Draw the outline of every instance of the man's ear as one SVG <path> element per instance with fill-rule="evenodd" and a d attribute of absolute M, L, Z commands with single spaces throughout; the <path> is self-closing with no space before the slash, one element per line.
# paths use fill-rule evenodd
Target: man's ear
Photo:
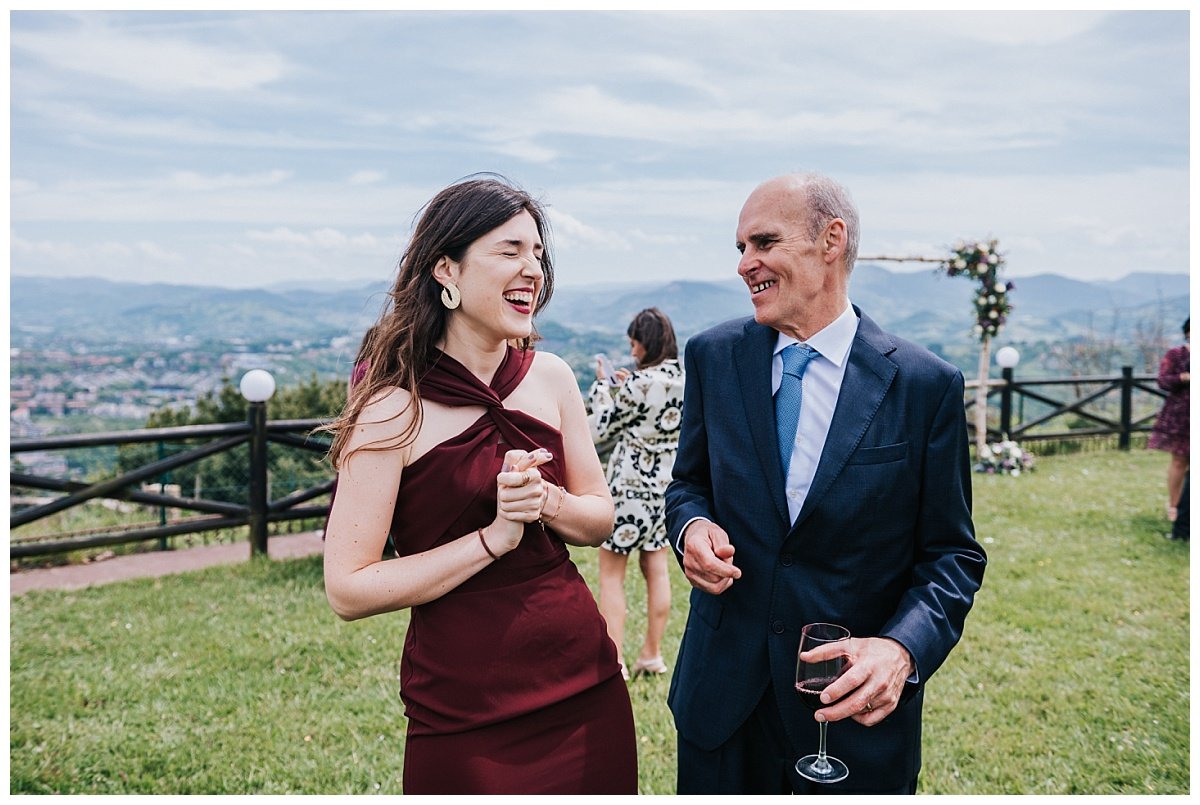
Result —
<path fill-rule="evenodd" d="M 845 222 L 840 218 L 834 218 L 826 227 L 823 235 L 822 248 L 822 255 L 825 262 L 829 264 L 835 263 L 845 254 L 848 236 Z"/>
<path fill-rule="evenodd" d="M 447 256 L 443 255 L 437 262 L 433 269 L 433 275 L 438 282 L 444 286 L 448 283 L 452 283 L 457 281 L 458 271 L 458 264 L 453 261 Z"/>

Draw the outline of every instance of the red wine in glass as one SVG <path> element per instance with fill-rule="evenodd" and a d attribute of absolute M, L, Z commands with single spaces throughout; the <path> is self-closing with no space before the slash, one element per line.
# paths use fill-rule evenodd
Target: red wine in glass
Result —
<path fill-rule="evenodd" d="M 821 692 L 830 684 L 836 680 L 837 676 L 821 677 L 809 678 L 801 682 L 796 683 L 795 689 L 803 704 L 814 711 L 832 705 L 823 703 L 820 699 Z"/>
<path fill-rule="evenodd" d="M 806 662 L 798 659 L 795 680 L 795 688 L 802 702 L 814 711 L 830 705 L 820 702 L 820 693 L 836 680 L 846 668 L 847 658 L 843 651 L 830 657 Z M 814 755 L 808 755 L 797 761 L 795 769 L 799 774 L 809 780 L 820 783 L 834 783 L 846 779 L 849 773 L 846 765 L 840 760 L 826 754 L 826 740 L 827 722 L 822 721 L 819 726 L 820 734 L 819 752 Z M 826 645 L 850 641 L 850 632 L 842 626 L 826 623 L 814 623 L 803 626 L 798 655 Z"/>

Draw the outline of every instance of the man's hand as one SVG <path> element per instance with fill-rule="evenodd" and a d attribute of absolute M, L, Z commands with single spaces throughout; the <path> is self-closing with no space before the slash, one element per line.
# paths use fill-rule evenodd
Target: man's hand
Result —
<path fill-rule="evenodd" d="M 685 528 L 683 567 L 686 577 L 693 586 L 705 592 L 716 595 L 725 592 L 742 573 L 732 562 L 735 550 L 726 532 L 714 523 L 703 519 L 694 521 Z"/>
<path fill-rule="evenodd" d="M 838 721 L 848 717 L 864 726 L 872 726 L 884 720 L 898 705 L 906 681 L 915 670 L 911 655 L 900 643 L 889 638 L 851 638 L 848 642 L 828 644 L 801 654 L 799 660 L 807 662 L 831 658 L 844 653 L 849 657 L 847 669 L 836 681 L 825 688 L 821 695 L 822 702 L 838 702 L 815 713 L 817 721 Z"/>

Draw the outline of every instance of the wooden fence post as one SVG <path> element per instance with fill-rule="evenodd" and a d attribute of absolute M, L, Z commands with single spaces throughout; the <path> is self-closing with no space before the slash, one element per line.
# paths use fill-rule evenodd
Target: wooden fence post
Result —
<path fill-rule="evenodd" d="M 164 528 L 167 524 L 167 520 L 166 507 L 163 505 L 159 505 L 159 526 Z M 165 442 L 159 441 L 156 443 L 157 449 L 157 458 L 160 461 L 166 458 Z M 165 473 L 159 476 L 159 494 L 166 494 L 166 485 L 169 475 Z M 159 550 L 165 551 L 171 548 L 168 536 L 164 536 L 159 538 Z"/>
<path fill-rule="evenodd" d="M 1000 420 L 1000 428 L 1002 441 L 1010 439 L 1012 414 L 1013 367 L 1005 367 L 1001 369 L 1004 384 L 1001 393 Z"/>
<path fill-rule="evenodd" d="M 1121 372 L 1120 415 L 1119 448 L 1123 450 L 1129 450 L 1131 445 L 1132 419 L 1133 366 L 1122 366 Z"/>
<path fill-rule="evenodd" d="M 982 337 L 978 373 L 979 384 L 976 390 L 976 396 L 974 416 L 975 426 L 976 458 L 980 458 L 988 440 L 987 419 L 988 397 L 988 369 L 990 361 L 990 338 L 986 334 Z"/>

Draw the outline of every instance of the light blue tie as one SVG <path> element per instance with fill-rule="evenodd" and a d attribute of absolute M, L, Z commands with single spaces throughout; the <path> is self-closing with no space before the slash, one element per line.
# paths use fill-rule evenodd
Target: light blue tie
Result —
<path fill-rule="evenodd" d="M 820 353 L 807 345 L 791 344 L 782 351 L 783 373 L 780 387 L 776 394 L 775 401 L 776 422 L 779 448 L 785 481 L 788 474 L 802 402 L 802 377 L 810 361 Z"/>

